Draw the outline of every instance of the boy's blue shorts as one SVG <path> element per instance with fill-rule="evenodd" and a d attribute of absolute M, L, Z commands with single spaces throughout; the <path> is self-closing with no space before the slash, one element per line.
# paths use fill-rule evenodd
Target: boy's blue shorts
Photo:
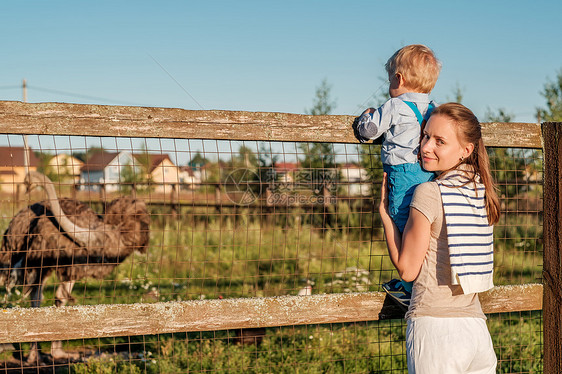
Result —
<path fill-rule="evenodd" d="M 426 171 L 421 167 L 419 163 L 411 163 L 413 164 L 390 165 L 383 165 L 383 169 L 387 174 L 389 197 L 389 209 L 390 215 L 400 231 L 403 232 L 409 216 L 410 205 L 416 186 L 422 183 L 430 181 L 434 179 L 434 173 Z"/>

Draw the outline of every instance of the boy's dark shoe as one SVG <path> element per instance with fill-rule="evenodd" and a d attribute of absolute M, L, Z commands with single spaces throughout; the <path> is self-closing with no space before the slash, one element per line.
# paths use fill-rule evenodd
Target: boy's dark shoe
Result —
<path fill-rule="evenodd" d="M 401 281 L 397 279 L 394 279 L 390 281 L 381 285 L 381 286 L 386 293 L 403 308 L 408 309 L 410 303 L 411 297 L 411 293 L 405 290 L 403 286 Z"/>

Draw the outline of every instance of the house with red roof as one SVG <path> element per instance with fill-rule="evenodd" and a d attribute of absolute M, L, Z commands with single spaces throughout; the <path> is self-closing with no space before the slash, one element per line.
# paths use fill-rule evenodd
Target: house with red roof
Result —
<path fill-rule="evenodd" d="M 300 167 L 300 163 L 286 162 L 278 162 L 273 166 L 274 174 L 274 180 L 285 184 L 289 184 L 294 183 L 295 179 L 295 175 L 298 171 Z M 267 181 L 270 182 L 272 181 Z"/>
<path fill-rule="evenodd" d="M 137 160 L 142 160 L 147 157 L 149 166 L 148 169 L 148 173 L 155 192 L 170 193 L 174 185 L 177 185 L 180 181 L 180 169 L 173 163 L 168 154 L 133 154 L 133 157 Z"/>
<path fill-rule="evenodd" d="M 136 172 L 140 172 L 141 169 L 138 163 L 130 153 L 125 151 L 117 152 L 103 152 L 95 152 L 84 164 L 80 170 L 80 181 L 82 190 L 98 191 L 103 186 L 107 192 L 118 191 L 122 180 L 121 176 L 125 167 L 133 167 Z"/>
<path fill-rule="evenodd" d="M 0 191 L 12 193 L 16 191 L 19 185 L 23 183 L 26 174 L 25 163 L 25 147 L 0 147 Z M 40 164 L 39 160 L 31 149 L 29 149 L 29 171 L 36 171 Z"/>
<path fill-rule="evenodd" d="M 189 190 L 197 188 L 201 183 L 201 168 L 195 168 L 191 166 L 188 165 L 179 167 L 179 178 L 181 185 L 182 183 L 182 188 L 189 189 Z"/>

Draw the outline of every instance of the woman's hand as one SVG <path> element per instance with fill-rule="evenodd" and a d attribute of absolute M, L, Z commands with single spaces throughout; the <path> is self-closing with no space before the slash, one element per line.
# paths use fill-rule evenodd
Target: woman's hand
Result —
<path fill-rule="evenodd" d="M 402 279 L 406 281 L 412 281 L 417 278 L 429 246 L 431 225 L 427 217 L 415 208 L 410 210 L 410 215 L 402 236 L 400 232 L 390 216 L 389 210 L 388 185 L 388 178 L 387 173 L 383 173 L 383 180 L 381 188 L 381 200 L 379 206 L 379 210 L 389 253 L 390 259 L 398 271 Z"/>
<path fill-rule="evenodd" d="M 389 209 L 388 211 L 389 204 L 388 195 L 388 177 L 386 172 L 384 172 L 383 175 L 383 179 L 381 187 L 381 200 L 379 206 L 379 212 L 381 216 L 384 219 L 387 215 L 390 219 Z"/>

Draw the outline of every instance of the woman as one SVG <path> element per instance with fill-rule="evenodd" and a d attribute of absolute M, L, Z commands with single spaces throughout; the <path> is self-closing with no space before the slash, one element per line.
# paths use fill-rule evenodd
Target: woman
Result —
<path fill-rule="evenodd" d="M 380 210 L 390 257 L 403 280 L 415 281 L 409 309 L 406 315 L 407 323 L 406 347 L 409 373 L 495 373 L 497 361 L 477 293 L 492 288 L 493 248 L 493 226 L 500 218 L 499 202 L 490 172 L 489 161 L 482 139 L 480 123 L 472 112 L 461 104 L 449 103 L 436 107 L 425 127 L 420 147 L 421 161 L 425 170 L 438 173 L 434 181 L 421 184 L 416 188 L 410 208 L 410 215 L 402 236 L 390 217 L 388 210 L 386 175 L 383 183 Z"/>

